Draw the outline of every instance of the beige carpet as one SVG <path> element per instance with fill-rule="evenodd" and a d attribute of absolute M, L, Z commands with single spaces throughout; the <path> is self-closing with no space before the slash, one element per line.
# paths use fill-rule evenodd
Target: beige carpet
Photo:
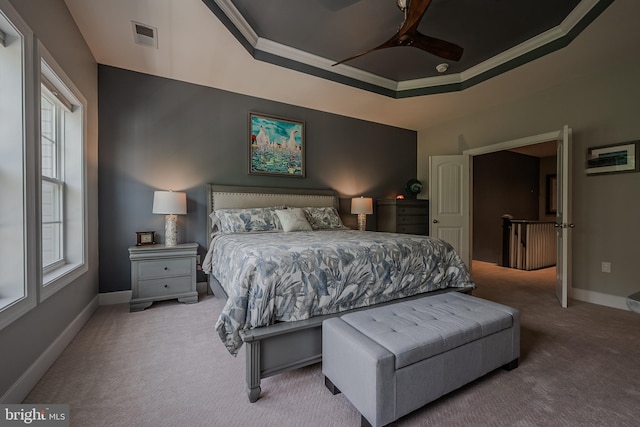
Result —
<path fill-rule="evenodd" d="M 25 400 L 26 403 L 70 403 L 72 426 L 357 426 L 360 422 L 359 414 L 342 395 L 332 396 L 324 387 L 320 364 L 262 380 L 262 398 L 252 405 L 247 400 L 244 381 L 244 354 L 234 358 L 228 354 L 215 333 L 214 325 L 223 303 L 212 296 L 202 296 L 199 304 L 185 305 L 172 301 L 157 303 L 143 312 L 129 313 L 127 305 L 102 306 Z M 522 352 L 520 367 L 510 372 L 498 370 L 401 419 L 398 426 L 640 426 L 640 316 L 634 313 L 573 301 L 568 309 L 559 308 L 554 293 L 554 269 L 523 272 L 475 262 L 473 272 L 478 288 L 474 295 L 516 307 L 522 311 Z"/>

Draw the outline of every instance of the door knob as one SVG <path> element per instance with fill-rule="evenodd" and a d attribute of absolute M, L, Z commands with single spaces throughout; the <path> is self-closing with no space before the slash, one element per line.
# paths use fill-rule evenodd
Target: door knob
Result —
<path fill-rule="evenodd" d="M 568 225 L 568 227 L 573 228 L 575 228 L 575 224 L 572 223 Z"/>
<path fill-rule="evenodd" d="M 560 224 L 556 223 L 554 223 L 554 227 L 556 228 L 560 227 Z"/>
<path fill-rule="evenodd" d="M 433 223 L 436 224 L 440 222 L 436 219 L 433 219 Z"/>

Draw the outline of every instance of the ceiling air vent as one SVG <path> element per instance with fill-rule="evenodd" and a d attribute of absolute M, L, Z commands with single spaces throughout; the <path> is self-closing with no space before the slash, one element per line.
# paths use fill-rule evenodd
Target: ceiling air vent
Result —
<path fill-rule="evenodd" d="M 133 21 L 131 21 L 133 29 L 135 43 L 145 46 L 149 47 L 158 48 L 157 35 L 157 29 L 148 25 Z"/>

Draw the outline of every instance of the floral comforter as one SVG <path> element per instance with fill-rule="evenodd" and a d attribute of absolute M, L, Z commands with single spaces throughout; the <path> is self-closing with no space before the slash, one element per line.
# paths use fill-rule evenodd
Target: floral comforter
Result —
<path fill-rule="evenodd" d="M 279 232 L 223 234 L 213 238 L 205 270 L 213 274 L 228 294 L 228 300 L 216 324 L 216 329 L 229 352 L 235 356 L 242 345 L 240 331 L 268 325 L 283 321 L 295 321 L 369 305 L 448 287 L 474 286 L 468 270 L 450 244 L 430 237 L 390 233 L 364 232 L 349 230 L 324 230 L 308 232 Z"/>

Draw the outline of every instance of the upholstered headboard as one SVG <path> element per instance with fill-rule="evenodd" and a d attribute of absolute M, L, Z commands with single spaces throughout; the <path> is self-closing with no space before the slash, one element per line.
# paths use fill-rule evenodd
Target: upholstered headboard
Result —
<path fill-rule="evenodd" d="M 211 239 L 212 225 L 209 215 L 217 209 L 281 206 L 300 207 L 332 207 L 339 208 L 339 201 L 337 191 L 330 189 L 301 189 L 270 187 L 260 187 L 238 186 L 207 184 L 207 237 Z"/>

